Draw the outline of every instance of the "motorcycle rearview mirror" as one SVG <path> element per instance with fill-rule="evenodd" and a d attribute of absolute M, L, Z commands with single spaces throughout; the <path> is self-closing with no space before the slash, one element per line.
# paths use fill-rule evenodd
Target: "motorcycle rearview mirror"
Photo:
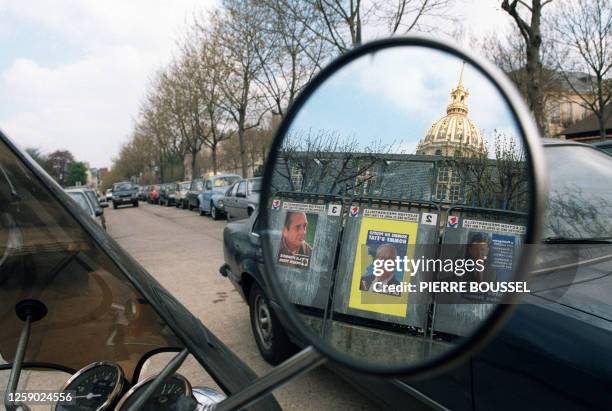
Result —
<path fill-rule="evenodd" d="M 442 370 L 473 352 L 493 335 L 529 287 L 527 276 L 539 234 L 545 188 L 543 159 L 537 129 L 516 89 L 498 69 L 476 56 L 448 44 L 420 37 L 380 40 L 348 52 L 330 64 L 299 95 L 280 124 L 265 166 L 259 223 L 267 284 L 293 334 L 326 358 L 354 370 L 383 375 L 418 376 Z"/>

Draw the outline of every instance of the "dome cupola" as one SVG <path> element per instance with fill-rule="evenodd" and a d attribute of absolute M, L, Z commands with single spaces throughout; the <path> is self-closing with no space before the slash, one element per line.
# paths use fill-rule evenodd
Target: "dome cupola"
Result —
<path fill-rule="evenodd" d="M 463 75 L 465 63 L 463 63 L 458 85 L 450 93 L 451 101 L 446 110 L 447 115 L 436 122 L 430 127 L 425 136 L 418 144 L 415 154 L 428 155 L 439 155 L 450 156 L 459 155 L 467 157 L 484 154 L 486 151 L 484 142 L 480 132 L 472 120 L 467 117 L 468 112 L 467 99 L 470 93 L 465 88 L 463 84 Z"/>

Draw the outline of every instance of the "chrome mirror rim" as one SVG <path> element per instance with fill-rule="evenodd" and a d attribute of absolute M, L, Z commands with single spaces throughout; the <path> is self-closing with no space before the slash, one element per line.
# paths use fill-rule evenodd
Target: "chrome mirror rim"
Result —
<path fill-rule="evenodd" d="M 264 170 L 262 187 L 270 187 L 278 151 L 285 136 L 299 111 L 319 87 L 335 73 L 351 62 L 366 55 L 394 47 L 421 47 L 438 50 L 460 58 L 471 65 L 481 74 L 492 83 L 508 106 L 509 110 L 517 121 L 517 126 L 524 140 L 531 178 L 528 189 L 529 197 L 527 226 L 525 244 L 537 244 L 540 238 L 547 186 L 544 158 L 538 130 L 522 98 L 509 79 L 494 65 L 451 42 L 437 40 L 424 36 L 410 36 L 408 37 L 395 37 L 367 43 L 340 56 L 319 72 L 294 101 L 278 128 L 270 148 Z M 500 304 L 464 342 L 457 345 L 441 355 L 407 366 L 385 366 L 365 363 L 334 350 L 325 343 L 318 340 L 303 326 L 290 302 L 285 298 L 280 283 L 274 274 L 274 270 L 266 269 L 275 265 L 270 245 L 270 235 L 268 230 L 261 230 L 264 265 L 263 274 L 273 297 L 283 310 L 282 315 L 289 324 L 283 324 L 303 341 L 307 341 L 326 357 L 332 361 L 355 371 L 387 376 L 421 377 L 431 373 L 440 372 L 451 367 L 484 345 L 495 334 L 512 312 L 516 304 Z M 536 251 L 534 246 L 525 247 L 516 271 L 516 281 L 526 281 Z M 270 193 L 265 189 L 260 196 L 260 221 L 268 221 Z"/>

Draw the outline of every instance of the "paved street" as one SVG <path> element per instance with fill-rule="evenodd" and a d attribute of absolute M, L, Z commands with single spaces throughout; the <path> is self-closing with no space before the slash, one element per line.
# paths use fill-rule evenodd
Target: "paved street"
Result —
<path fill-rule="evenodd" d="M 138 208 L 127 207 L 114 210 L 110 207 L 105 210 L 109 233 L 161 283 L 259 375 L 263 375 L 272 368 L 261 358 L 251 332 L 247 306 L 228 280 L 217 272 L 223 262 L 222 237 L 225 221 L 214 221 L 207 217 L 201 217 L 195 212 L 146 204 L 141 202 Z M 273 392 L 284 410 L 367 410 L 376 409 L 375 405 L 334 374 L 326 369 L 318 368 Z M 195 384 L 214 385 L 195 361 L 188 361 L 180 371 Z M 154 373 L 159 366 L 153 363 L 146 371 Z M 157 362 L 162 363 L 161 357 Z"/>

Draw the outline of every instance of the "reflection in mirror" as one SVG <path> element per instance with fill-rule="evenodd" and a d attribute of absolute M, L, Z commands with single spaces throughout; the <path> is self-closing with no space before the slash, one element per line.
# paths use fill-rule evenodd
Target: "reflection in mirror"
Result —
<path fill-rule="evenodd" d="M 509 292 L 522 292 L 526 284 L 513 281 L 525 237 L 530 199 L 530 173 L 523 135 L 512 111 L 494 84 L 477 69 L 454 55 L 421 47 L 394 47 L 356 58 L 323 81 L 290 121 L 275 154 L 272 176 L 264 187 L 270 190 L 267 217 L 267 246 L 275 261 L 274 274 L 286 298 L 292 303 L 312 335 L 328 347 L 364 364 L 408 366 L 443 353 L 473 332 Z"/>

